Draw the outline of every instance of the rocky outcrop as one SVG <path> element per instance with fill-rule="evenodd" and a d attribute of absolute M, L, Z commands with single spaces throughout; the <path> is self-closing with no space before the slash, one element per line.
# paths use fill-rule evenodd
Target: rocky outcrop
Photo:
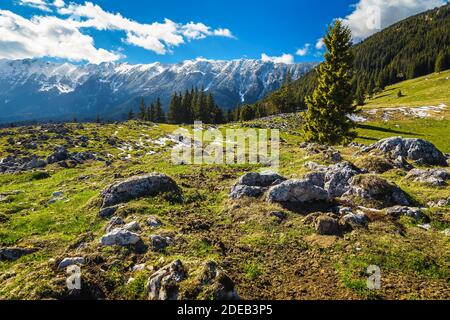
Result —
<path fill-rule="evenodd" d="M 124 229 L 118 228 L 117 228 L 106 234 L 101 238 L 100 243 L 101 245 L 108 246 L 112 246 L 116 245 L 121 246 L 125 246 L 134 245 L 141 241 L 141 237 L 137 234 Z"/>
<path fill-rule="evenodd" d="M 418 169 L 414 169 L 409 172 L 405 179 L 410 180 L 417 182 L 429 184 L 433 186 L 437 186 L 438 187 L 447 185 L 447 181 L 450 180 L 450 174 L 448 170 L 442 169 L 430 169 L 426 170 Z"/>
<path fill-rule="evenodd" d="M 147 287 L 149 294 L 149 299 L 154 300 L 177 300 L 186 299 L 191 300 L 195 299 L 220 300 L 239 300 L 240 298 L 234 283 L 222 269 L 213 261 L 207 261 L 204 265 L 197 268 L 197 272 L 193 272 L 196 276 L 191 278 L 181 260 L 177 260 L 167 265 L 151 275 L 147 283 Z M 183 291 L 180 290 L 183 286 Z"/>
<path fill-rule="evenodd" d="M 324 183 L 325 182 L 324 188 L 327 190 L 330 197 L 339 197 L 348 191 L 349 187 L 349 183 L 350 179 L 359 173 L 359 170 L 349 163 L 347 162 L 342 162 L 335 165 L 328 167 L 325 171 Z"/>
<path fill-rule="evenodd" d="M 35 252 L 39 250 L 35 248 L 26 248 L 12 247 L 8 247 L 6 248 L 0 248 L 0 261 L 14 261 L 19 259 L 23 256 L 34 253 Z"/>
<path fill-rule="evenodd" d="M 151 243 L 151 245 L 154 251 L 162 251 L 171 244 L 173 240 L 169 237 L 166 237 L 158 235 L 153 235 L 150 237 Z"/>
<path fill-rule="evenodd" d="M 347 225 L 353 228 L 358 227 L 363 228 L 367 228 L 369 224 L 369 220 L 368 216 L 364 213 L 348 213 L 341 218 L 341 223 L 345 225 Z"/>
<path fill-rule="evenodd" d="M 84 257 L 67 257 L 69 258 L 64 258 L 59 264 L 57 268 L 58 270 L 62 270 L 65 269 L 70 266 L 75 265 L 84 265 L 85 263 L 86 262 Z"/>
<path fill-rule="evenodd" d="M 361 172 L 349 162 L 342 162 L 329 166 L 325 166 L 310 162 L 305 165 L 315 171 L 306 175 L 301 179 L 286 181 L 270 189 L 268 195 L 268 200 L 272 202 L 300 202 L 323 201 L 341 196 L 350 189 L 350 179 Z"/>
<path fill-rule="evenodd" d="M 417 221 L 418 221 L 422 219 L 426 219 L 427 217 L 420 208 L 403 206 L 396 206 L 389 208 L 386 210 L 386 214 L 390 217 L 397 219 L 401 217 L 402 216 L 406 216 L 412 218 Z"/>
<path fill-rule="evenodd" d="M 218 266 L 216 262 L 212 261 L 205 262 L 205 264 L 201 273 L 198 286 L 195 291 L 201 291 L 203 296 L 211 298 L 214 300 L 239 300 L 240 298 L 235 287 L 234 283 L 222 269 Z"/>
<path fill-rule="evenodd" d="M 163 226 L 163 224 L 158 218 L 154 216 L 150 216 L 146 221 L 147 226 L 151 227 L 152 228 L 158 228 L 162 226 Z"/>
<path fill-rule="evenodd" d="M 364 202 L 365 206 L 380 208 L 384 208 L 399 205 L 408 206 L 410 203 L 405 193 L 397 186 L 376 175 L 357 175 L 350 180 L 350 189 L 342 197 L 352 201 L 359 201 Z"/>
<path fill-rule="evenodd" d="M 63 146 L 58 146 L 57 148 L 56 146 L 54 153 L 53 153 L 47 157 L 47 163 L 50 164 L 51 164 L 66 160 L 69 158 L 69 154 L 65 147 Z"/>
<path fill-rule="evenodd" d="M 427 165 L 432 165 L 447 166 L 447 160 L 443 153 L 439 150 L 431 143 L 421 139 L 417 139 L 397 137 L 393 137 L 391 138 L 383 139 L 370 146 L 363 149 L 363 152 L 368 152 L 374 150 L 378 150 L 386 154 L 390 157 L 394 159 L 401 157 L 414 161 L 418 164 Z"/>
<path fill-rule="evenodd" d="M 146 174 L 148 175 L 135 176 L 110 186 L 102 192 L 103 202 L 102 208 L 106 208 L 135 199 L 148 196 L 154 196 L 161 193 L 168 192 L 175 192 L 179 194 L 180 190 L 174 180 L 164 174 L 156 173 Z"/>
<path fill-rule="evenodd" d="M 252 172 L 246 174 L 240 178 L 236 184 L 232 188 L 230 192 L 230 197 L 233 199 L 239 199 L 245 197 L 260 197 L 267 191 L 270 186 L 276 185 L 286 180 L 285 178 L 275 173 L 271 172 L 267 172 L 261 173 Z"/>
<path fill-rule="evenodd" d="M 27 157 L 20 158 L 13 156 L 9 156 L 0 160 L 0 173 L 11 173 L 30 170 L 44 168 L 47 164 L 45 160 L 41 159 L 34 155 Z"/>
<path fill-rule="evenodd" d="M 115 214 L 119 207 L 118 205 L 115 206 L 102 208 L 99 212 L 99 217 L 104 218 L 109 218 L 113 216 Z"/>
<path fill-rule="evenodd" d="M 300 203 L 305 203 L 315 201 L 329 201 L 329 196 L 327 191 L 314 183 L 318 182 L 313 180 L 315 179 L 310 177 L 303 179 L 288 180 L 280 184 L 269 189 L 267 199 L 270 202 L 287 203 L 285 202 Z"/>
<path fill-rule="evenodd" d="M 343 230 L 342 226 L 337 219 L 332 218 L 332 217 L 324 215 L 325 216 L 319 216 L 316 221 L 315 228 L 317 234 L 322 235 L 332 235 L 337 236 L 341 234 Z"/>
<path fill-rule="evenodd" d="M 339 197 L 349 190 L 350 187 L 349 182 L 351 178 L 360 173 L 361 173 L 359 169 L 354 166 L 348 162 L 344 161 L 330 166 L 325 166 L 317 164 L 313 162 L 309 162 L 304 165 L 315 172 L 306 175 L 308 179 L 318 186 L 324 188 L 328 193 L 331 198 L 335 197 Z"/>
<path fill-rule="evenodd" d="M 177 260 L 155 272 L 153 275 L 151 275 L 147 283 L 147 287 L 149 294 L 149 300 L 177 300 L 179 293 L 179 283 L 188 277 L 184 267 L 180 260 Z"/>

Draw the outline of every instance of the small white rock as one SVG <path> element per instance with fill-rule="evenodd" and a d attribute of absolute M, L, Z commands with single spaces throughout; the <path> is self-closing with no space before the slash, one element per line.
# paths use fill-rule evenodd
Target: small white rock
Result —
<path fill-rule="evenodd" d="M 430 224 L 420 224 L 422 225 L 418 225 L 418 227 L 427 231 L 431 230 L 431 228 L 432 228 Z"/>
<path fill-rule="evenodd" d="M 59 263 L 58 268 L 60 270 L 61 270 L 73 265 L 83 265 L 85 264 L 85 260 L 84 257 L 69 257 L 64 259 Z"/>
<path fill-rule="evenodd" d="M 143 264 L 138 264 L 140 265 L 135 265 L 132 269 L 133 272 L 136 272 L 145 270 L 145 266 L 147 265 Z"/>
<path fill-rule="evenodd" d="M 141 238 L 136 234 L 127 230 L 123 229 L 115 229 L 103 236 L 100 241 L 100 244 L 107 246 L 112 246 L 116 245 L 123 246 L 133 245 L 141 241 Z"/>
<path fill-rule="evenodd" d="M 132 231 L 136 231 L 140 230 L 140 226 L 138 222 L 134 221 L 131 222 L 127 224 L 122 228 L 125 230 Z"/>

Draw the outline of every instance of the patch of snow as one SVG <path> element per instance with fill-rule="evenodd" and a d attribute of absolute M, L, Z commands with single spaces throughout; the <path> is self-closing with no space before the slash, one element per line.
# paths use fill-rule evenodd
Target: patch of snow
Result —
<path fill-rule="evenodd" d="M 350 119 L 355 122 L 361 123 L 362 122 L 366 122 L 368 119 L 362 116 L 354 114 L 349 114 L 351 115 L 346 116 Z"/>

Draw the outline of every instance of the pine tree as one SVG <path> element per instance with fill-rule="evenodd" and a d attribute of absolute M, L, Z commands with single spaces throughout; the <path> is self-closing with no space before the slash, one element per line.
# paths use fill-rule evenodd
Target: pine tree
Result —
<path fill-rule="evenodd" d="M 193 123 L 193 119 L 191 107 L 192 102 L 190 101 L 192 100 L 191 95 L 188 90 L 186 90 L 183 97 L 182 96 L 181 107 L 181 112 L 180 120 L 181 118 L 181 123 L 189 124 Z"/>
<path fill-rule="evenodd" d="M 165 123 L 166 121 L 165 113 L 164 113 L 160 99 L 161 98 L 158 98 L 155 104 L 155 122 L 160 123 Z"/>
<path fill-rule="evenodd" d="M 137 117 L 140 120 L 145 121 L 146 119 L 146 109 L 145 105 L 144 98 L 141 98 L 141 101 L 138 114 Z"/>
<path fill-rule="evenodd" d="M 177 93 L 175 92 L 172 96 L 171 103 L 170 101 L 168 112 L 168 122 L 172 124 L 178 124 L 179 122 L 180 108 L 179 97 Z"/>
<path fill-rule="evenodd" d="M 155 105 L 153 102 L 148 109 L 147 112 L 147 116 L 149 120 L 149 121 L 154 122 L 156 121 L 156 112 Z"/>
<path fill-rule="evenodd" d="M 356 101 L 356 105 L 359 106 L 363 106 L 365 103 L 365 95 L 363 89 L 359 88 L 357 88 L 355 97 Z"/>
<path fill-rule="evenodd" d="M 128 120 L 130 120 L 134 119 L 134 114 L 131 108 L 128 113 L 128 118 L 127 116 Z"/>
<path fill-rule="evenodd" d="M 355 138 L 356 134 L 353 130 L 356 124 L 346 115 L 355 113 L 357 107 L 353 106 L 354 98 L 351 82 L 353 74 L 352 68 L 353 64 L 353 55 L 351 51 L 352 42 L 350 29 L 342 24 L 342 20 L 337 20 L 328 30 L 324 39 L 327 50 L 325 57 L 325 62 L 320 65 L 318 69 L 318 85 L 311 96 L 306 101 L 308 108 L 305 118 L 304 133 L 307 141 L 334 145 L 342 143 L 347 143 Z"/>
<path fill-rule="evenodd" d="M 226 122 L 228 122 L 229 123 L 234 121 L 233 110 L 229 109 L 227 112 Z"/>
<path fill-rule="evenodd" d="M 446 70 L 450 68 L 450 53 L 447 51 L 442 50 L 438 55 L 436 59 L 435 66 L 435 72 L 441 72 Z"/>

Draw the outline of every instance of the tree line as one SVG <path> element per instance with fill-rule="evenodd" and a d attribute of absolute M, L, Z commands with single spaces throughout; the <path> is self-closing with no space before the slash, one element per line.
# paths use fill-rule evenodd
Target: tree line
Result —
<path fill-rule="evenodd" d="M 180 92 L 173 94 L 168 110 L 168 122 L 174 124 L 191 124 L 198 120 L 209 124 L 220 124 L 225 122 L 224 114 L 221 108 L 216 103 L 213 94 L 210 92 L 206 92 L 202 86 L 201 91 L 197 88 L 189 90 L 185 90 L 184 94 Z"/>
<path fill-rule="evenodd" d="M 131 120 L 135 119 L 143 121 L 148 121 L 158 123 L 183 124 L 193 124 L 196 120 L 209 124 L 218 124 L 225 123 L 227 120 L 221 108 L 216 103 L 213 94 L 210 92 L 207 93 L 204 89 L 192 88 L 190 91 L 186 90 L 184 94 L 177 92 L 173 94 L 169 105 L 167 115 L 164 111 L 160 98 L 154 102 L 147 106 L 143 97 L 141 100 L 139 110 L 136 115 L 131 108 L 128 113 L 127 119 Z"/>

